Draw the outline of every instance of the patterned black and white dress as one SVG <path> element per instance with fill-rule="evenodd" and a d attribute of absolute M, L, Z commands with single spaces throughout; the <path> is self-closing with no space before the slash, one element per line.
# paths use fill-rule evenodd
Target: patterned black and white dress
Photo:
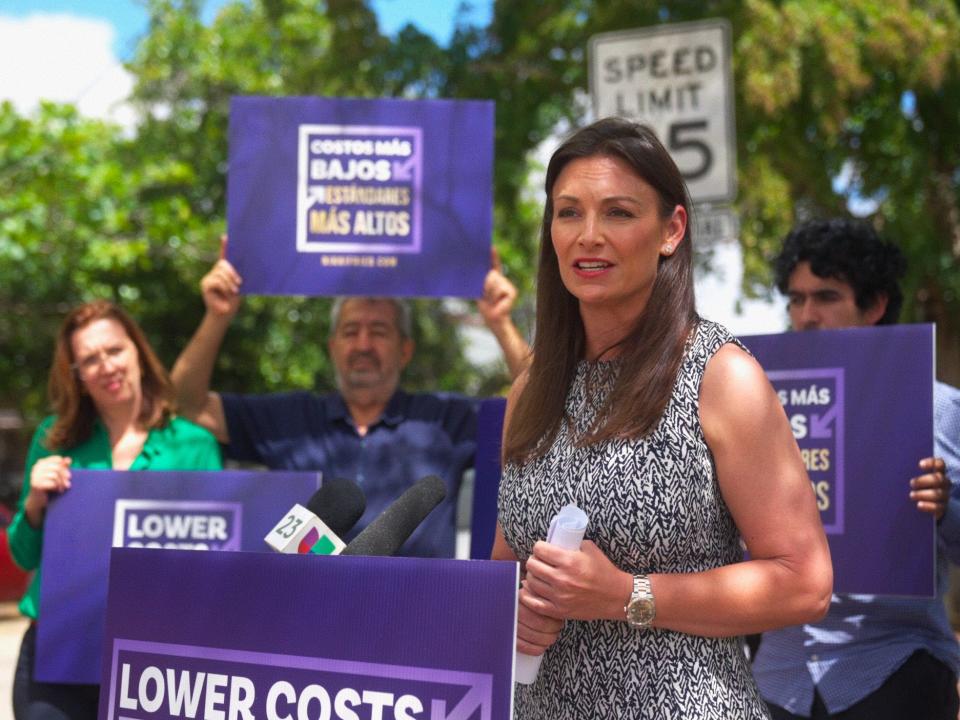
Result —
<path fill-rule="evenodd" d="M 620 568 L 630 573 L 690 573 L 742 561 L 738 532 L 719 491 L 714 464 L 699 422 L 699 389 L 707 361 L 732 337 L 724 327 L 702 319 L 690 339 L 669 404 L 654 432 L 640 440 L 615 440 L 589 447 L 579 447 L 571 441 L 572 433 L 584 433 L 613 384 L 618 368 L 616 361 L 580 364 L 566 399 L 566 414 L 572 429 L 561 429 L 547 454 L 524 465 L 508 464 L 499 491 L 499 523 L 509 544 L 520 560 L 528 557 L 534 542 L 545 537 L 551 517 L 566 503 L 576 503 L 591 518 L 586 535 Z M 756 687 L 739 638 L 710 638 L 659 629 L 639 631 L 619 621 L 568 621 L 556 643 L 546 652 L 535 684 L 517 686 L 515 718 L 525 720 L 589 720 L 603 718 L 636 718 L 664 720 L 737 720 L 769 717 Z"/>

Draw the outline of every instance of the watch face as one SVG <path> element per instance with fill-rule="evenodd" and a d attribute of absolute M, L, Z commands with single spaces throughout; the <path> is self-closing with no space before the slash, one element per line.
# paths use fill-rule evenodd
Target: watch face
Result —
<path fill-rule="evenodd" d="M 641 597 L 632 600 L 628 605 L 626 613 L 629 624 L 635 627 L 645 628 L 650 626 L 654 618 L 655 610 L 653 599 L 648 597 Z"/>

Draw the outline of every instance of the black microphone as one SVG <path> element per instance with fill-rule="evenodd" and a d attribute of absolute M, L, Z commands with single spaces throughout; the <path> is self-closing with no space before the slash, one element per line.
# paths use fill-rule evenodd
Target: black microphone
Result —
<path fill-rule="evenodd" d="M 342 550 L 341 555 L 383 556 L 393 556 L 424 519 L 446 497 L 446 486 L 440 478 L 434 475 L 430 475 L 423 478 L 408 489 L 378 517 L 363 530 Z"/>
<path fill-rule="evenodd" d="M 276 552 L 288 554 L 310 554 L 331 555 L 340 554 L 346 547 L 341 537 L 347 533 L 365 512 L 366 501 L 363 492 L 355 482 L 348 480 L 334 479 L 321 484 L 321 488 L 308 500 L 306 508 L 298 504 L 289 510 L 284 517 L 264 538 L 267 545 Z"/>
<path fill-rule="evenodd" d="M 321 520 L 337 535 L 342 537 L 353 528 L 365 511 L 366 507 L 366 499 L 364 493 L 355 481 L 344 479 L 333 479 L 322 483 L 320 488 L 315 492 L 307 502 L 306 507 Z"/>

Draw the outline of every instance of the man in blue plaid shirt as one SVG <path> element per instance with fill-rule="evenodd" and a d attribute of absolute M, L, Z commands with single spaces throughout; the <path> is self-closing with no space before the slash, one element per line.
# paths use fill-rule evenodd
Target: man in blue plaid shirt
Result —
<path fill-rule="evenodd" d="M 937 520 L 938 556 L 936 599 L 897 598 L 861 595 L 834 595 L 828 615 L 818 623 L 764 633 L 754 664 L 754 674 L 775 720 L 799 718 L 858 720 L 911 719 L 956 720 L 958 716 L 957 672 L 960 667 L 960 651 L 942 602 L 947 583 L 948 559 L 960 565 L 960 390 L 938 382 L 935 386 L 935 457 L 919 460 L 918 476 L 903 481 L 919 512 L 931 513 Z M 778 288 L 787 296 L 789 317 L 794 330 L 826 329 L 895 323 L 903 300 L 899 282 L 905 271 L 905 260 L 897 247 L 880 239 L 870 225 L 857 220 L 835 219 L 808 223 L 792 230 L 774 264 Z"/>

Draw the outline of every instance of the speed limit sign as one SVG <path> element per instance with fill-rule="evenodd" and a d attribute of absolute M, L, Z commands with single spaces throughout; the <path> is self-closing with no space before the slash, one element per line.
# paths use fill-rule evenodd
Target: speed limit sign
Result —
<path fill-rule="evenodd" d="M 644 123 L 652 127 L 681 170 L 694 203 L 732 202 L 736 195 L 736 151 L 731 64 L 730 24 L 724 19 L 715 19 L 701 22 L 672 24 L 596 35 L 588 41 L 590 89 L 596 117 L 618 116 Z"/>

